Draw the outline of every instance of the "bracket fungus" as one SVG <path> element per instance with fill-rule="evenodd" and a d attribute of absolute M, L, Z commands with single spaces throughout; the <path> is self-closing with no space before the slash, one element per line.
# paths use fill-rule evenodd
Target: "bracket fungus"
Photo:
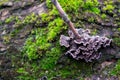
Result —
<path fill-rule="evenodd" d="M 68 33 L 69 36 L 61 35 L 60 40 L 60 45 L 63 46 L 64 46 L 69 49 L 68 50 L 65 54 L 69 54 L 71 56 L 75 59 L 77 60 L 82 59 L 83 59 L 87 62 L 92 62 L 92 60 L 96 60 L 100 58 L 101 56 L 101 54 L 100 49 L 105 48 L 109 46 L 110 46 L 112 40 L 107 38 L 108 37 L 93 36 L 90 35 L 90 31 L 89 30 L 77 29 L 75 30 L 79 33 L 80 37 L 81 38 L 76 38 L 76 37 L 73 33 L 73 32 L 69 30 Z"/>
<path fill-rule="evenodd" d="M 100 58 L 101 56 L 101 51 L 99 51 L 103 48 L 107 48 L 106 47 L 110 46 L 110 45 L 112 41 L 112 40 L 107 38 L 107 37 L 96 36 L 92 36 L 90 35 L 90 31 L 88 28 L 87 30 L 81 29 L 75 29 L 74 25 L 73 24 L 70 20 L 67 15 L 62 8 L 57 0 L 51 0 L 51 1 L 55 6 L 59 12 L 61 17 L 63 18 L 63 19 L 68 25 L 70 29 L 68 32 L 68 35 L 70 36 L 61 35 L 60 40 L 60 45 L 63 46 L 64 46 L 69 49 L 68 50 L 65 54 L 69 54 L 71 56 L 75 59 L 77 60 L 82 59 L 83 59 L 87 62 L 93 62 L 91 61 L 96 60 Z"/>

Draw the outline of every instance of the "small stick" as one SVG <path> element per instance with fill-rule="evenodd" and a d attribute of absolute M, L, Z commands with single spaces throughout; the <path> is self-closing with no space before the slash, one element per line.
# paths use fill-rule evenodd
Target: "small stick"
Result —
<path fill-rule="evenodd" d="M 80 36 L 76 30 L 73 24 L 70 20 L 67 15 L 64 11 L 61 6 L 57 0 L 51 0 L 51 1 L 57 9 L 59 11 L 60 15 L 63 19 L 68 25 L 74 34 L 77 38 L 80 38 Z"/>

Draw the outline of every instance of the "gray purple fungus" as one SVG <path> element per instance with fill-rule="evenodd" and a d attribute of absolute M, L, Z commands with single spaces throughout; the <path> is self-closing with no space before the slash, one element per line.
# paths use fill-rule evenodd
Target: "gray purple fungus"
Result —
<path fill-rule="evenodd" d="M 100 49 L 105 49 L 105 48 L 110 46 L 112 41 L 112 40 L 106 37 L 98 36 L 91 36 L 90 34 L 90 30 L 86 29 L 87 30 L 81 29 L 77 29 L 75 30 L 79 33 L 80 37 L 81 38 L 76 38 L 74 34 L 70 29 L 68 32 L 68 36 L 62 35 L 61 34 L 60 40 L 60 44 L 61 46 L 65 46 L 67 49 L 66 53 L 64 54 L 69 55 L 73 58 L 77 60 L 83 59 L 87 62 L 92 62 L 93 60 L 97 60 L 101 57 L 102 53 L 101 54 Z"/>

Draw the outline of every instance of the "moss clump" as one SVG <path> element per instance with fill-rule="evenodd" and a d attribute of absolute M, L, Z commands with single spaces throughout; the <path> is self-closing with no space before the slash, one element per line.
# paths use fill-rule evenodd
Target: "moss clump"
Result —
<path fill-rule="evenodd" d="M 24 18 L 23 23 L 24 24 L 28 24 L 35 23 L 38 17 L 38 16 L 33 13 L 29 15 Z"/>
<path fill-rule="evenodd" d="M 113 38 L 114 43 L 118 46 L 120 46 L 120 37 L 117 37 Z"/>
<path fill-rule="evenodd" d="M 71 0 L 58 0 L 58 1 L 61 5 L 65 11 L 71 11 L 76 13 L 76 11 L 77 13 L 80 7 L 83 2 L 82 0 L 75 0 L 77 1 Z M 51 5 L 51 0 L 47 0 L 47 4 L 49 8 L 52 8 L 53 5 Z M 56 10 L 55 6 L 53 9 L 55 9 Z M 67 5 L 66 6 L 66 4 L 67 4 Z"/>
<path fill-rule="evenodd" d="M 60 59 L 61 54 L 64 50 L 64 48 L 61 48 L 59 44 L 59 42 L 58 42 L 54 45 L 57 47 L 52 48 L 50 51 L 46 52 L 46 54 L 44 58 L 40 60 L 40 67 L 42 70 L 40 75 L 42 76 L 46 75 L 48 78 L 48 80 L 51 80 L 53 77 L 58 76 L 62 77 L 62 79 L 69 78 L 70 76 L 71 80 L 73 78 L 79 77 L 83 72 L 84 75 L 84 72 L 86 76 L 90 75 L 92 72 L 90 67 L 92 67 L 92 64 L 87 64 L 83 62 L 82 64 L 82 62 L 78 62 L 74 60 L 70 59 L 69 60 L 66 56 L 66 60 L 65 58 L 62 59 L 65 59 L 61 61 L 63 61 L 62 63 L 64 64 L 60 64 L 58 63 L 61 58 Z M 88 65 L 90 66 L 87 66 Z"/>
<path fill-rule="evenodd" d="M 16 34 L 20 32 L 22 28 L 23 29 L 26 25 L 33 25 L 34 23 L 34 26 L 39 26 L 37 25 L 41 23 L 40 18 L 40 16 L 38 15 L 34 15 L 36 14 L 32 13 L 28 15 L 23 19 L 21 19 L 16 16 L 13 16 L 7 19 L 6 19 L 5 23 L 8 23 L 6 24 L 10 23 L 14 23 L 14 30 L 9 34 L 13 37 L 17 35 Z"/>
<path fill-rule="evenodd" d="M 104 19 L 108 16 L 106 14 L 102 14 L 101 17 L 103 19 Z"/>
<path fill-rule="evenodd" d="M 30 60 L 32 59 L 36 59 L 40 57 L 41 56 L 43 51 L 44 51 L 44 54 L 46 50 L 50 47 L 50 43 L 48 41 L 47 43 L 46 36 L 46 29 L 40 29 L 39 27 L 39 29 L 32 31 L 32 35 L 33 34 L 37 36 L 34 38 L 30 38 L 26 41 L 26 45 L 24 47 L 23 53 L 25 50 L 25 52 Z"/>
<path fill-rule="evenodd" d="M 13 22 L 15 17 L 13 16 L 11 16 L 5 20 L 5 23 L 8 24 L 12 22 L 12 20 Z"/>
<path fill-rule="evenodd" d="M 4 43 L 9 43 L 11 39 L 11 36 L 9 35 L 5 35 L 2 37 L 4 41 Z"/>
<path fill-rule="evenodd" d="M 92 12 L 96 14 L 99 14 L 100 12 L 99 8 L 98 7 L 99 3 L 98 0 L 86 0 L 88 1 L 84 2 L 83 8 L 87 10 L 88 11 Z"/>
<path fill-rule="evenodd" d="M 56 39 L 55 38 L 57 35 L 58 34 L 64 29 L 66 29 L 66 26 L 64 26 L 63 22 L 64 21 L 59 18 L 56 18 L 54 21 L 49 23 L 48 26 L 49 27 L 48 32 L 49 32 L 47 36 L 48 36 L 47 39 L 47 40 L 51 41 L 50 40 Z"/>
<path fill-rule="evenodd" d="M 103 8 L 104 11 L 110 11 L 110 12 L 114 10 L 115 6 L 113 5 L 113 1 L 111 0 L 109 1 L 105 1 L 104 4 L 105 6 Z"/>
<path fill-rule="evenodd" d="M 96 35 L 98 32 L 98 30 L 97 29 L 93 29 L 91 32 L 92 35 Z"/>
<path fill-rule="evenodd" d="M 45 13 L 39 16 L 43 17 L 41 19 L 43 24 L 44 23 L 49 22 L 52 18 L 53 20 L 53 16 L 48 15 L 50 14 L 45 14 Z"/>
<path fill-rule="evenodd" d="M 116 29 L 120 32 L 120 28 Z"/>
<path fill-rule="evenodd" d="M 112 5 L 105 5 L 107 6 L 102 9 L 105 10 L 113 10 L 114 8 L 114 6 Z"/>
<path fill-rule="evenodd" d="M 118 76 L 120 75 L 120 61 L 119 59 L 115 67 L 110 73 L 111 75 Z"/>
<path fill-rule="evenodd" d="M 8 0 L 1 0 L 0 3 L 0 8 L 1 6 L 1 5 L 5 4 L 3 3 L 10 1 Z"/>
<path fill-rule="evenodd" d="M 89 23 L 90 22 L 94 22 L 95 21 L 94 17 L 89 17 L 91 18 L 88 18 Z"/>
<path fill-rule="evenodd" d="M 4 24 L 2 23 L 4 22 L 0 21 L 0 25 Z"/>
<path fill-rule="evenodd" d="M 16 27 L 23 26 L 30 24 L 35 24 L 35 23 L 38 19 L 39 16 L 34 14 L 35 13 L 30 13 L 32 14 L 27 15 L 25 18 L 21 20 L 21 19 L 16 18 L 17 20 L 15 23 Z"/>
<path fill-rule="evenodd" d="M 41 68 L 45 70 L 53 69 L 54 68 L 56 63 L 57 63 L 57 61 L 61 54 L 63 50 L 61 49 L 59 43 L 56 43 L 55 46 L 57 46 L 50 49 L 52 50 L 47 51 L 45 55 L 46 57 L 45 58 L 41 60 Z"/>
<path fill-rule="evenodd" d="M 51 45 L 49 41 L 55 40 L 53 39 L 64 29 L 63 25 L 63 21 L 59 18 L 55 19 L 53 21 L 49 22 L 48 27 L 49 28 L 38 28 L 37 30 L 33 30 L 32 33 L 32 34 L 36 35 L 35 38 L 36 39 L 31 38 L 26 41 L 26 44 L 24 48 L 25 48 L 24 52 L 28 54 L 26 55 L 30 58 L 28 59 L 37 59 L 39 55 L 41 55 L 43 51 L 45 51 L 49 50 L 49 48 Z M 47 16 L 42 16 L 43 18 L 45 17 Z M 45 19 L 41 19 L 43 20 Z M 33 42 L 34 40 L 34 44 Z"/>

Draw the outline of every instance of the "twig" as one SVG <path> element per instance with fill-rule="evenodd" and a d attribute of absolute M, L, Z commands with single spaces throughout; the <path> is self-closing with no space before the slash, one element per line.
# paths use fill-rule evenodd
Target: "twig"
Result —
<path fill-rule="evenodd" d="M 61 6 L 57 0 L 51 0 L 51 1 L 57 9 L 59 11 L 60 15 L 63 19 L 68 25 L 74 34 L 77 38 L 80 38 L 80 36 L 76 30 L 73 24 L 70 20 L 67 15 L 64 11 Z"/>

